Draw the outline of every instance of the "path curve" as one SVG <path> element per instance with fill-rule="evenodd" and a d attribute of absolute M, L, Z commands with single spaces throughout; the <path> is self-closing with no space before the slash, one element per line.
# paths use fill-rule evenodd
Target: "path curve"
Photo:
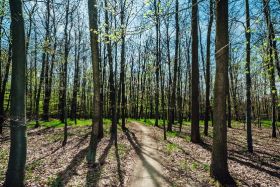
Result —
<path fill-rule="evenodd" d="M 133 175 L 131 177 L 129 187 L 159 187 L 172 186 L 168 180 L 164 175 L 162 165 L 159 163 L 160 157 L 158 153 L 158 144 L 155 138 L 154 128 L 150 128 L 136 122 L 133 122 L 130 127 L 134 130 L 128 131 L 128 133 L 131 133 L 131 138 L 130 142 L 133 138 L 134 143 L 132 143 L 136 151 L 138 158 L 135 167 Z M 132 133 L 136 130 L 136 134 Z"/>

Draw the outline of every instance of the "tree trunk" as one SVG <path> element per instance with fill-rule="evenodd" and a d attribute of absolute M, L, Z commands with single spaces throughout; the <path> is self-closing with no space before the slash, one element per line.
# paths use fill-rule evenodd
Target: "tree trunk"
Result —
<path fill-rule="evenodd" d="M 62 144 L 62 146 L 65 146 L 67 142 L 68 136 L 68 130 L 67 113 L 68 115 L 67 106 L 67 87 L 68 69 L 68 58 L 70 49 L 69 48 L 69 42 L 70 44 L 69 37 L 69 33 L 67 33 L 71 31 L 68 31 L 69 18 L 70 6 L 70 0 L 67 0 L 66 5 L 66 21 L 64 29 L 64 61 L 62 71 L 62 83 L 61 107 L 61 122 L 64 123 L 64 138 Z"/>
<path fill-rule="evenodd" d="M 126 116 L 125 115 L 126 107 L 126 103 L 125 86 L 125 60 L 126 62 L 125 53 L 125 16 L 125 2 L 122 0 L 121 3 L 121 24 L 123 28 L 122 27 L 121 40 L 121 66 L 120 79 L 121 97 L 121 111 L 122 125 L 122 129 L 124 130 L 126 129 L 125 124 L 125 120 Z"/>
<path fill-rule="evenodd" d="M 6 90 L 6 88 L 9 76 L 10 69 L 12 61 L 12 45 L 10 41 L 9 48 L 8 57 L 8 61 L 5 68 L 5 74 L 3 78 L 2 85 L 0 85 L 0 134 L 4 133 L 3 132 L 3 124 L 5 119 L 4 102 Z"/>
<path fill-rule="evenodd" d="M 9 159 L 8 168 L 6 175 L 6 178 L 4 186 L 20 187 L 24 186 L 24 180 L 27 147 L 26 126 L 26 105 L 25 107 L 26 92 L 25 88 L 26 84 L 26 66 L 27 62 L 26 58 L 25 39 L 24 22 L 22 8 L 22 1 L 18 0 L 10 0 L 10 7 L 12 22 L 11 21 L 12 37 L 12 63 L 13 61 L 12 68 L 11 93 L 11 143 Z"/>
<path fill-rule="evenodd" d="M 198 52 L 198 5 L 197 0 L 192 0 L 192 113 L 191 134 L 191 141 L 194 143 L 198 143 L 202 140 L 200 140 L 199 123 L 200 118 L 199 117 L 199 73 Z"/>
<path fill-rule="evenodd" d="M 117 135 L 117 130 L 116 111 L 116 95 L 114 78 L 113 61 L 112 51 L 112 47 L 111 42 L 109 37 L 106 38 L 107 46 L 108 59 L 109 67 L 109 78 L 110 96 L 110 117 L 112 121 L 112 123 L 111 132 L 113 136 Z M 109 35 L 109 21 L 108 10 L 106 8 L 105 12 L 106 32 L 107 35 Z M 105 0 L 105 7 L 107 7 L 107 0 Z"/>
<path fill-rule="evenodd" d="M 94 99 L 93 117 L 92 120 L 92 130 L 90 142 L 89 149 L 87 156 L 87 161 L 92 164 L 96 162 L 96 149 L 98 144 L 99 134 L 100 118 L 101 114 L 100 105 L 101 98 L 100 97 L 100 81 L 99 60 L 100 62 L 99 56 L 98 35 L 96 31 L 98 30 L 98 26 L 97 22 L 98 18 L 97 8 L 97 4 L 96 0 L 88 0 L 89 20 L 90 37 L 91 45 L 92 63 L 93 73 Z"/>
<path fill-rule="evenodd" d="M 44 82 L 46 73 L 48 69 L 48 64 L 46 64 L 48 60 L 48 52 L 47 52 L 49 47 L 50 31 L 50 1 L 48 0 L 46 3 L 46 17 L 47 15 L 46 24 L 46 34 L 44 40 L 44 51 L 42 55 L 42 67 L 40 75 L 39 85 L 38 87 L 36 99 L 35 103 L 35 117 L 36 123 L 35 128 L 38 128 L 39 126 L 39 121 L 40 115 L 39 117 L 40 100 L 43 83 Z"/>
<path fill-rule="evenodd" d="M 249 4 L 249 0 L 245 0 L 246 12 L 246 28 L 245 32 L 246 38 L 246 64 L 245 68 L 246 78 L 246 116 L 247 136 L 247 148 L 250 153 L 254 152 L 253 151 L 252 137 L 251 120 L 251 113 L 252 109 L 251 98 L 251 78 L 250 67 L 251 43 L 250 45 L 251 39 L 250 19 Z"/>
<path fill-rule="evenodd" d="M 213 141 L 212 156 L 210 172 L 211 176 L 223 184 L 234 184 L 234 181 L 231 177 L 228 170 L 227 155 L 227 135 L 226 112 L 226 104 L 228 67 L 229 55 L 229 45 L 228 22 L 228 0 L 216 0 L 216 64 L 216 76 L 214 92 L 214 118 Z"/>
<path fill-rule="evenodd" d="M 159 44 L 160 38 L 160 26 L 159 9 L 159 4 L 158 0 L 154 0 L 155 20 L 156 18 L 156 65 L 155 69 L 156 73 L 156 80 L 155 97 L 155 126 L 158 126 L 159 114 L 159 82 L 160 82 L 159 78 L 160 60 L 160 52 L 159 48 L 160 48 Z"/>
<path fill-rule="evenodd" d="M 75 121 L 75 124 L 77 124 L 77 106 L 78 108 L 77 99 L 78 93 L 80 85 L 79 79 L 80 77 L 80 57 L 81 49 L 80 51 L 82 36 L 82 32 L 80 29 L 77 34 L 76 32 L 76 40 L 78 40 L 77 47 L 76 45 L 75 52 L 75 62 L 74 79 L 74 85 L 72 94 L 71 109 L 70 118 Z"/>
<path fill-rule="evenodd" d="M 275 56 L 273 53 L 273 27 L 271 22 L 269 6 L 269 1 L 267 0 L 263 0 L 264 12 L 267 26 L 268 32 L 268 44 L 269 42 L 268 48 L 269 46 L 268 52 L 269 50 L 268 61 L 269 61 L 267 65 L 268 70 L 268 74 L 270 82 L 271 95 L 272 113 L 272 137 L 276 137 L 276 109 L 277 95 L 277 91 L 275 81 L 275 69 L 273 61 L 275 57 Z"/>
<path fill-rule="evenodd" d="M 209 16 L 209 21 L 207 35 L 207 42 L 206 61 L 206 95 L 205 114 L 204 133 L 205 136 L 209 135 L 208 134 L 208 125 L 209 121 L 210 101 L 210 83 L 211 61 L 210 63 L 211 57 L 210 58 L 211 52 L 211 36 L 213 20 L 214 15 L 213 10 L 213 0 L 210 0 Z"/>

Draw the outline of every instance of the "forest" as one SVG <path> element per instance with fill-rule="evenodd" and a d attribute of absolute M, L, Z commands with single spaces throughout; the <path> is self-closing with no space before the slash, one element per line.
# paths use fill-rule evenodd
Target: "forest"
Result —
<path fill-rule="evenodd" d="M 124 187 L 174 187 L 229 186 L 280 187 L 280 58 L 280 0 L 73 0 L 0 0 L 0 186 L 7 187 L 83 187 L 119 186 Z"/>

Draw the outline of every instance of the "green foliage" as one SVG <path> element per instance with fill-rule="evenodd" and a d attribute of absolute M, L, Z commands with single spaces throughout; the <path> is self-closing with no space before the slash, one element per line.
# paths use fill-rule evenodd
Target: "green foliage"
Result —
<path fill-rule="evenodd" d="M 39 121 L 41 127 L 52 128 L 57 128 L 64 127 L 64 123 L 57 119 L 51 119 L 51 120 L 47 122 L 41 121 Z M 67 122 L 68 122 L 68 126 L 78 127 L 91 126 L 92 124 L 92 120 L 90 119 L 77 119 L 77 123 L 76 125 L 74 120 L 72 120 L 68 119 Z M 107 125 L 111 124 L 111 120 L 107 119 L 103 119 L 103 122 L 104 126 L 109 126 Z M 28 127 L 33 128 L 35 127 L 36 121 L 31 121 L 28 125 Z M 109 129 L 104 129 L 107 130 Z"/>
<path fill-rule="evenodd" d="M 191 142 L 191 137 L 190 136 L 186 136 L 185 139 L 187 142 Z"/>
<path fill-rule="evenodd" d="M 167 137 L 169 137 L 173 138 L 178 136 L 178 133 L 174 131 L 172 132 L 167 132 Z"/>
<path fill-rule="evenodd" d="M 195 161 L 194 160 L 191 164 L 191 169 L 193 170 L 197 170 L 199 167 L 199 163 L 198 163 Z"/>
<path fill-rule="evenodd" d="M 202 164 L 204 170 L 208 172 L 210 171 L 210 165 L 208 164 Z"/>
<path fill-rule="evenodd" d="M 170 154 L 175 151 L 178 150 L 178 146 L 176 144 L 172 143 L 168 143 L 166 146 L 166 151 L 169 155 Z"/>
<path fill-rule="evenodd" d="M 52 178 L 49 178 L 48 181 L 49 181 L 48 184 L 49 186 L 54 187 L 62 187 L 63 185 L 62 180 L 60 176 L 59 175 L 56 179 Z"/>

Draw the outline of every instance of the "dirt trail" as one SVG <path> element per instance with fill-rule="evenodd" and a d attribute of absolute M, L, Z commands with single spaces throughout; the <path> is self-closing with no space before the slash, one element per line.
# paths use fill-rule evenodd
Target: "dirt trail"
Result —
<path fill-rule="evenodd" d="M 138 157 L 135 167 L 133 175 L 130 180 L 130 187 L 155 187 L 172 186 L 168 180 L 164 177 L 162 165 L 159 162 L 160 156 L 159 156 L 157 147 L 158 145 L 152 128 L 150 128 L 136 122 L 133 122 L 131 126 L 132 130 L 128 131 L 131 135 L 129 138 L 131 138 L 130 141 L 135 149 Z M 134 133 L 136 130 L 136 134 Z"/>

